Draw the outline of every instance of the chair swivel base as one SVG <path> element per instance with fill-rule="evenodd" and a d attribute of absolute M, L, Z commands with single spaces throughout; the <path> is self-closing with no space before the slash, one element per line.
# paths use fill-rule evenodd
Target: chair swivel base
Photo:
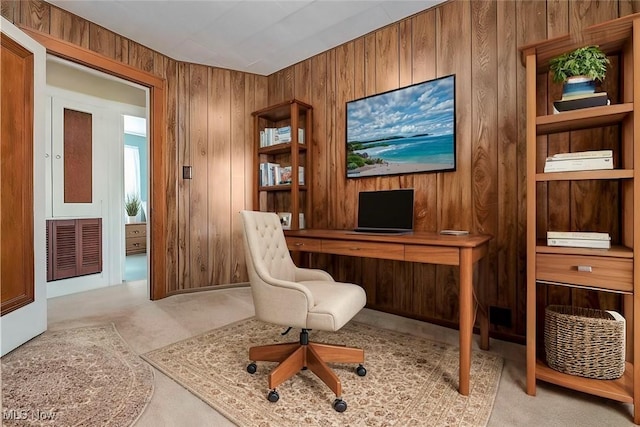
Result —
<path fill-rule="evenodd" d="M 341 398 L 342 391 L 340 380 L 326 363 L 359 363 L 356 371 L 359 376 L 366 376 L 366 370 L 362 365 L 364 361 L 364 350 L 338 345 L 309 342 L 307 329 L 303 329 L 300 334 L 300 341 L 296 342 L 252 347 L 249 350 L 249 358 L 252 362 L 247 367 L 247 371 L 252 374 L 256 372 L 256 361 L 280 362 L 278 366 L 269 373 L 269 386 L 271 390 L 268 395 L 268 401 L 276 402 L 279 398 L 276 387 L 302 370 L 308 368 L 326 384 L 336 395 L 336 399 L 333 404 L 334 409 L 339 412 L 346 410 L 346 403 Z"/>

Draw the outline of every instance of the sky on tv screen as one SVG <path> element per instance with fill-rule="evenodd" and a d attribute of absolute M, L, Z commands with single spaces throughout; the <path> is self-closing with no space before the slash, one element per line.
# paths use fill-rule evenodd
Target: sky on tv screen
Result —
<path fill-rule="evenodd" d="M 347 110 L 347 142 L 367 142 L 395 136 L 408 137 L 427 134 L 435 136 L 439 135 L 452 134 L 454 130 L 454 75 L 439 79 L 426 82 L 348 103 Z"/>

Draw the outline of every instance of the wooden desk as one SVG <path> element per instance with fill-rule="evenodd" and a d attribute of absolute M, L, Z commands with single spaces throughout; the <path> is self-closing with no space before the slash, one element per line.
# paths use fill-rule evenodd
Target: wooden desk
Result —
<path fill-rule="evenodd" d="M 478 304 L 474 304 L 473 291 L 473 265 L 488 253 L 488 243 L 493 237 L 488 235 L 447 236 L 436 233 L 420 232 L 402 235 L 365 234 L 342 230 L 305 229 L 307 230 L 285 231 L 288 248 L 292 251 L 321 253 L 435 264 L 458 266 L 460 270 L 459 297 L 460 312 L 459 317 L 459 338 L 460 354 L 459 377 L 459 392 L 463 395 L 469 395 L 469 383 L 473 327 L 477 313 L 480 312 L 481 349 L 489 349 L 489 337 L 488 333 L 489 323 L 486 309 Z"/>

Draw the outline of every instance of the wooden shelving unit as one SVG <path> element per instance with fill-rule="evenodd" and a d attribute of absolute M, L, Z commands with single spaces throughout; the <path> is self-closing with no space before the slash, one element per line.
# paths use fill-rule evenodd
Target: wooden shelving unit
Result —
<path fill-rule="evenodd" d="M 577 37 L 568 35 L 521 47 L 522 60 L 526 68 L 527 226 L 527 394 L 536 394 L 536 381 L 540 380 L 583 392 L 633 404 L 635 424 L 640 424 L 640 350 L 640 258 L 633 248 L 640 248 L 640 133 L 640 114 L 635 114 L 635 106 L 640 104 L 640 13 L 586 28 Z M 623 314 L 626 320 L 626 368 L 623 376 L 616 380 L 598 380 L 565 374 L 549 368 L 537 347 L 540 334 L 537 303 L 539 287 L 548 285 L 566 286 L 622 295 Z M 548 247 L 543 237 L 548 230 L 540 229 L 548 213 L 546 204 L 537 200 L 544 185 L 554 181 L 586 181 L 591 180 L 611 180 L 618 183 L 619 192 L 618 205 L 613 207 L 619 216 L 620 230 L 609 230 L 618 237 L 610 249 Z M 609 55 L 618 57 L 620 74 L 619 87 L 619 102 L 608 106 L 589 108 L 556 114 L 539 114 L 538 89 L 539 75 L 547 73 L 550 59 L 560 54 L 591 44 L 598 46 Z M 616 125 L 619 130 L 619 149 L 614 153 L 617 164 L 614 170 L 542 173 L 543 156 L 550 154 L 541 149 L 541 137 L 556 133 L 598 128 Z M 592 272 L 586 274 L 577 270 L 576 265 L 594 266 Z M 566 209 L 570 208 L 568 199 Z"/>
<path fill-rule="evenodd" d="M 291 220 L 290 229 L 295 230 L 301 228 L 300 219 L 300 214 L 304 215 L 305 227 L 309 227 L 312 221 L 311 214 L 311 196 L 310 192 L 312 175 L 311 166 L 312 120 L 312 107 L 304 102 L 293 99 L 254 112 L 254 145 L 255 149 L 254 162 L 254 170 L 256 174 L 256 189 L 254 193 L 254 209 L 262 211 L 281 212 L 291 213 Z M 286 184 L 275 183 L 271 185 L 265 185 L 262 181 L 260 165 L 265 163 L 274 163 L 291 168 L 291 182 Z M 261 147 L 261 132 L 268 128 L 280 128 L 290 126 L 291 132 L 291 141 Z M 300 182 L 299 167 L 304 168 L 304 182 Z"/>

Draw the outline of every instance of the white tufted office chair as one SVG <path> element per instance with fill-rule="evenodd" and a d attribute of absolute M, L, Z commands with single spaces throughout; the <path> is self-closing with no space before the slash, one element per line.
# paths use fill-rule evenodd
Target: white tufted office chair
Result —
<path fill-rule="evenodd" d="M 335 394 L 334 409 L 339 412 L 346 410 L 346 402 L 342 400 L 340 380 L 327 364 L 332 362 L 347 363 L 359 363 L 355 373 L 363 377 L 367 372 L 362 365 L 364 361 L 364 350 L 342 346 L 310 342 L 308 338 L 308 330 L 313 329 L 328 331 L 337 331 L 362 309 L 367 301 L 365 291 L 358 285 L 337 282 L 327 273 L 321 270 L 297 268 L 292 261 L 278 216 L 274 213 L 242 211 L 246 261 L 257 318 L 262 321 L 288 327 L 301 329 L 299 342 L 251 347 L 248 352 L 251 363 L 247 366 L 247 372 L 256 373 L 256 361 L 281 362 L 269 373 L 269 387 L 268 400 L 275 402 L 279 399 L 276 387 L 303 369 L 310 368 Z"/>

